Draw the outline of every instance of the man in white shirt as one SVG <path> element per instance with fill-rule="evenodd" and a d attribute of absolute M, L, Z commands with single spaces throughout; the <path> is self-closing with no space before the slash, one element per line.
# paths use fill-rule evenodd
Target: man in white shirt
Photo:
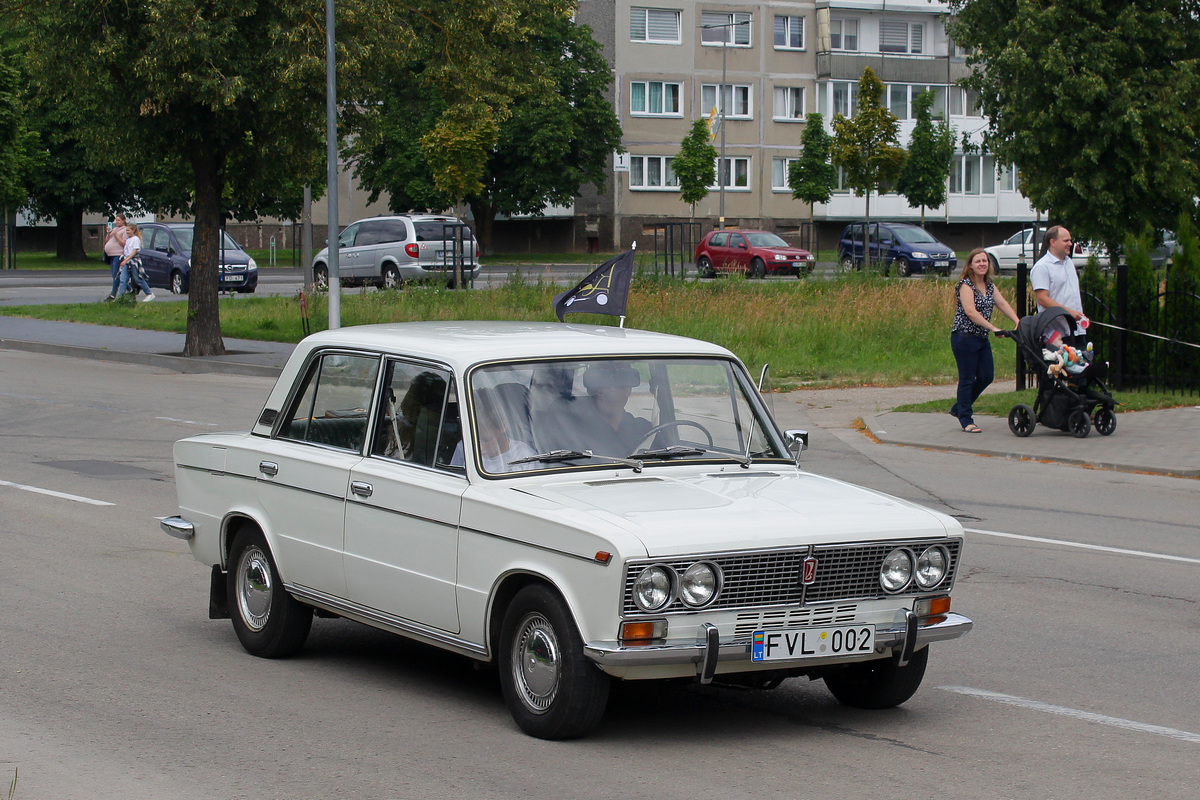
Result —
<path fill-rule="evenodd" d="M 1030 273 L 1030 281 L 1040 310 L 1058 306 L 1067 309 L 1076 322 L 1072 330 L 1062 330 L 1063 335 L 1082 337 L 1084 332 L 1078 321 L 1087 319 L 1083 312 L 1077 271 L 1070 256 L 1073 241 L 1070 233 L 1065 227 L 1055 226 L 1046 231 L 1048 250 L 1035 264 Z"/>

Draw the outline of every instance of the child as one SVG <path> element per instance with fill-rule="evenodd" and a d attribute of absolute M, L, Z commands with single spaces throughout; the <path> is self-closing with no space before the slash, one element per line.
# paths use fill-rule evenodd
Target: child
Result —
<path fill-rule="evenodd" d="M 140 230 L 137 225 L 131 223 L 127 227 L 128 237 L 125 242 L 122 259 L 120 263 L 120 283 L 117 297 L 123 297 L 128 288 L 131 279 L 145 295 L 143 302 L 153 301 L 155 298 L 142 272 L 140 259 L 138 255 L 141 247 Z"/>

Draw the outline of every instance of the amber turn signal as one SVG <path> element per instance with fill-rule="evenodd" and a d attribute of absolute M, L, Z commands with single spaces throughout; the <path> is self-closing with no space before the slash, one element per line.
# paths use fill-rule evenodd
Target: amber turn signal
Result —
<path fill-rule="evenodd" d="M 623 645 L 629 645 L 648 644 L 651 640 L 665 638 L 667 630 L 667 622 L 663 620 L 624 622 L 621 626 L 620 640 Z"/>

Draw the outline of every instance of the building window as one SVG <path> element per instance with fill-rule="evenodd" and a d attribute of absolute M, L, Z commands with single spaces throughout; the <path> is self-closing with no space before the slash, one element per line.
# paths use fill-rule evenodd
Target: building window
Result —
<path fill-rule="evenodd" d="M 749 47 L 751 43 L 751 14 L 736 12 L 703 12 L 701 25 L 702 29 L 702 44 L 709 45 Z"/>
<path fill-rule="evenodd" d="M 991 195 L 996 193 L 996 168 L 992 155 L 960 155 L 955 156 L 951 161 L 950 194 L 975 195 Z"/>
<path fill-rule="evenodd" d="M 804 50 L 804 17 L 796 16 L 778 16 L 774 16 L 774 49 Z"/>
<path fill-rule="evenodd" d="M 978 117 L 982 116 L 978 93 L 973 90 L 956 87 L 951 87 L 949 91 L 949 107 L 950 115 L 957 116 Z"/>
<path fill-rule="evenodd" d="M 790 165 L 798 160 L 796 157 L 773 157 L 772 162 L 772 192 L 791 192 L 789 175 Z"/>
<path fill-rule="evenodd" d="M 658 9 L 632 6 L 630 14 L 631 41 L 638 42 L 675 44 L 681 43 L 680 32 L 681 11 L 677 10 Z"/>
<path fill-rule="evenodd" d="M 837 166 L 836 171 L 836 182 L 833 191 L 835 193 L 849 193 L 852 188 L 848 185 L 846 172 L 844 166 Z"/>
<path fill-rule="evenodd" d="M 900 53 L 919 54 L 923 52 L 923 24 L 883 20 L 880 24 L 880 52 L 889 53 Z"/>
<path fill-rule="evenodd" d="M 630 155 L 629 186 L 631 190 L 675 190 L 679 185 L 678 179 L 672 168 L 673 157 L 667 156 L 654 156 Z"/>
<path fill-rule="evenodd" d="M 802 121 L 804 117 L 804 89 L 800 87 L 775 87 L 773 91 L 774 99 L 773 119 L 783 121 Z"/>
<path fill-rule="evenodd" d="M 749 175 L 750 161 L 749 157 L 733 157 L 724 159 L 724 168 L 722 168 L 722 159 L 718 158 L 716 163 L 718 178 L 718 183 L 708 187 L 712 189 L 719 189 L 723 181 L 725 190 L 745 190 L 750 188 Z"/>
<path fill-rule="evenodd" d="M 633 116 L 681 116 L 680 106 L 681 84 L 661 81 L 633 81 L 630 85 L 631 94 L 630 111 Z"/>
<path fill-rule="evenodd" d="M 858 21 L 853 19 L 830 19 L 830 44 L 831 50 L 852 51 L 858 51 Z"/>
<path fill-rule="evenodd" d="M 830 110 L 831 118 L 839 114 L 846 117 L 853 117 L 857 111 L 857 82 L 831 82 L 832 104 Z"/>
<path fill-rule="evenodd" d="M 721 94 L 722 103 L 718 107 L 717 100 L 717 84 L 706 84 L 702 86 L 701 108 L 703 113 L 707 114 L 711 109 L 716 108 L 719 115 L 723 111 L 725 117 L 731 119 L 752 119 L 752 112 L 750 86 L 746 85 L 725 85 Z"/>

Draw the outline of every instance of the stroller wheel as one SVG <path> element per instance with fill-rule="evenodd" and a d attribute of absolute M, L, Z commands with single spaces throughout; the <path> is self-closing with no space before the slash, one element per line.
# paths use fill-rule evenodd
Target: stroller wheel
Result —
<path fill-rule="evenodd" d="M 1019 437 L 1026 437 L 1031 434 L 1035 426 L 1035 422 L 1033 409 L 1029 406 L 1024 404 L 1018 404 L 1012 408 L 1008 416 L 1008 424 L 1013 434 Z"/>
<path fill-rule="evenodd" d="M 1108 436 L 1115 432 L 1117 423 L 1115 415 L 1112 409 L 1106 408 L 1099 408 L 1094 413 L 1092 419 L 1095 428 L 1101 435 Z"/>
<path fill-rule="evenodd" d="M 1091 422 L 1086 411 L 1078 408 L 1071 412 L 1068 418 L 1068 430 L 1077 438 L 1085 438 L 1090 434 L 1091 428 Z"/>

